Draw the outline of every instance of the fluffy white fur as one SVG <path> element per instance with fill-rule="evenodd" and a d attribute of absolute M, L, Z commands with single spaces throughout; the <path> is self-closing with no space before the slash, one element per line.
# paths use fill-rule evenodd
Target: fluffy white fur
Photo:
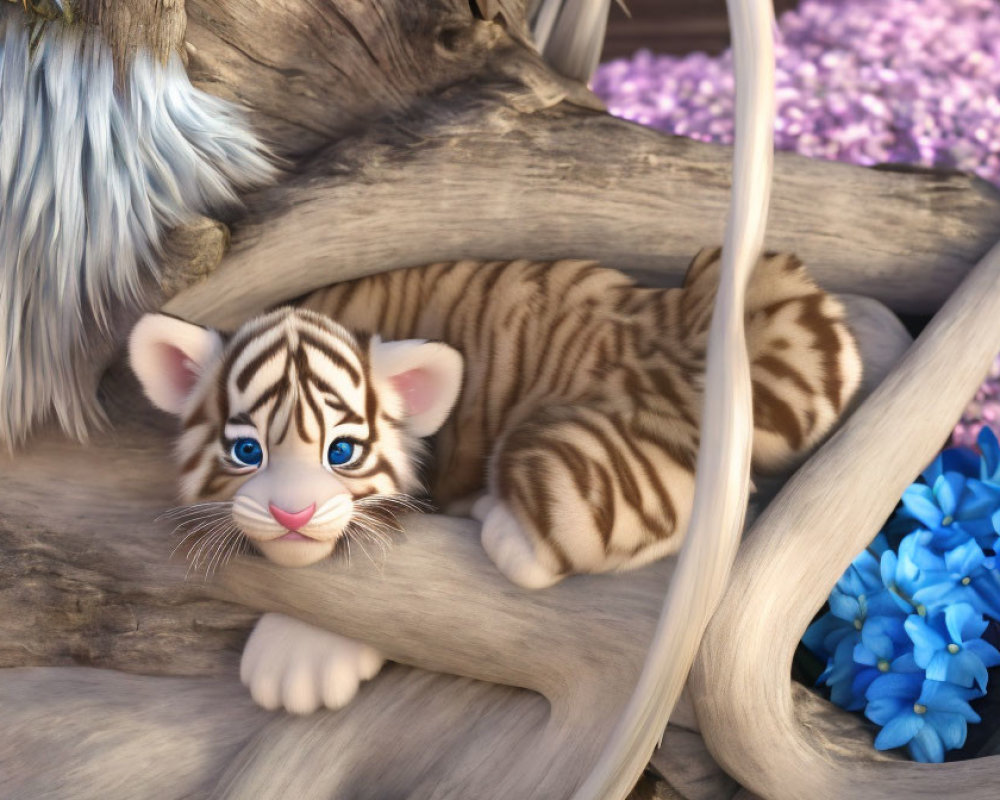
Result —
<path fill-rule="evenodd" d="M 334 709 L 344 706 L 355 696 L 361 682 L 376 676 L 385 659 L 372 647 L 281 614 L 267 613 L 258 621 L 243 651 L 240 668 L 241 680 L 257 704 L 268 710 L 283 708 L 291 713 L 308 714 L 322 707 Z"/>
<path fill-rule="evenodd" d="M 220 335 L 212 330 L 161 314 L 146 314 L 134 327 L 129 341 L 130 363 L 151 402 L 159 408 L 172 414 L 179 415 L 184 411 L 199 379 L 207 370 L 216 364 L 222 353 L 223 341 Z"/>
<path fill-rule="evenodd" d="M 65 432 L 83 439 L 89 425 L 102 419 L 89 374 L 79 368 L 79 357 L 109 332 L 113 311 L 139 304 L 142 278 L 158 275 L 156 263 L 163 232 L 200 214 L 237 201 L 234 189 L 266 181 L 273 173 L 264 148 L 236 107 L 193 88 L 177 55 L 164 66 L 140 52 L 129 68 L 124 91 L 116 91 L 112 54 L 95 31 L 57 23 L 46 23 L 30 52 L 28 20 L 19 7 L 0 7 L 0 442 L 9 447 L 22 441 L 36 423 L 53 413 Z"/>

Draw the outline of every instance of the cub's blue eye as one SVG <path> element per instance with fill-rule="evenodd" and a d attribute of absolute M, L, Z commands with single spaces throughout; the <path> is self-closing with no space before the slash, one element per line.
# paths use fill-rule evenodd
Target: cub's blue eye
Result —
<path fill-rule="evenodd" d="M 237 463 L 248 466 L 258 466 L 262 463 L 263 457 L 263 451 L 259 442 L 252 438 L 247 437 L 236 440 L 231 450 L 231 456 Z"/>
<path fill-rule="evenodd" d="M 352 440 L 345 438 L 340 438 L 335 440 L 330 444 L 327 455 L 328 461 L 331 466 L 340 467 L 351 466 L 359 460 L 362 453 L 362 449 L 360 445 Z"/>

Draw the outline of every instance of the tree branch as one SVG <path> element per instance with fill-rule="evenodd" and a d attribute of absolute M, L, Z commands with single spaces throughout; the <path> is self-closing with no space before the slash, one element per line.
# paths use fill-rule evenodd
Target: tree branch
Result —
<path fill-rule="evenodd" d="M 218 325 L 233 325 L 264 308 L 327 284 L 387 269 L 458 258 L 596 258 L 610 266 L 656 273 L 677 281 L 691 256 L 704 243 L 720 241 L 729 187 L 730 155 L 725 148 L 666 136 L 608 116 L 565 105 L 525 114 L 483 96 L 483 86 L 459 86 L 411 111 L 406 123 L 384 122 L 333 145 L 306 166 L 304 176 L 250 198 L 250 217 L 233 228 L 233 249 L 210 280 L 174 300 L 167 308 L 180 316 Z M 778 154 L 768 248 L 797 252 L 827 289 L 873 296 L 900 312 L 928 313 L 937 307 L 1000 233 L 1000 195 L 970 176 L 922 171 L 887 172 Z"/>

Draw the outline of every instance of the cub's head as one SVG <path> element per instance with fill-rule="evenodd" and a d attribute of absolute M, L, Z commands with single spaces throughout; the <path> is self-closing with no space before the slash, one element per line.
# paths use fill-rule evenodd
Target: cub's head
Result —
<path fill-rule="evenodd" d="M 461 391 L 462 356 L 445 344 L 415 340 L 385 342 L 367 335 L 354 335 L 321 314 L 285 308 L 247 322 L 230 337 L 166 315 L 148 314 L 138 322 L 130 338 L 130 362 L 151 402 L 180 418 L 182 430 L 178 443 L 181 501 L 189 506 L 202 503 L 218 515 L 213 531 L 236 527 L 270 560 L 286 566 L 304 566 L 330 555 L 345 532 L 378 514 L 380 503 L 387 504 L 418 490 L 417 465 L 421 439 L 441 427 Z"/>

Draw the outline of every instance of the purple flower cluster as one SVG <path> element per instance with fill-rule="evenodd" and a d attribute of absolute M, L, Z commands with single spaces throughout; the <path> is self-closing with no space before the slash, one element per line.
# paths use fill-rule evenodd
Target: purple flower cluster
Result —
<path fill-rule="evenodd" d="M 982 637 L 991 619 L 1000 621 L 1000 575 L 996 561 L 1000 540 L 1000 445 L 989 427 L 982 429 L 977 441 L 982 456 L 962 447 L 944 451 L 903 494 L 902 505 L 870 547 L 853 561 L 828 598 L 830 610 L 809 626 L 802 643 L 827 664 L 817 682 L 829 687 L 833 703 L 850 710 L 861 711 L 881 728 L 874 742 L 878 750 L 906 746 L 914 759 L 927 762 L 942 762 L 945 752 L 964 745 L 968 723 L 981 721 L 968 702 L 985 695 L 989 668 L 1000 665 L 1000 651 Z"/>
<path fill-rule="evenodd" d="M 862 164 L 897 162 L 963 169 L 1000 184 L 1000 6 L 993 0 L 803 0 L 799 7 L 780 16 L 776 49 L 776 147 L 810 156 Z M 672 133 L 706 141 L 731 143 L 733 132 L 733 86 L 731 52 L 715 58 L 698 52 L 681 58 L 640 51 L 631 60 L 616 60 L 598 67 L 592 89 L 605 100 L 611 113 Z"/>
<path fill-rule="evenodd" d="M 994 0 L 803 0 L 797 9 L 780 16 L 776 49 L 776 147 L 810 156 L 862 164 L 897 162 L 962 169 L 1000 185 L 1000 4 Z M 733 134 L 733 86 L 731 53 L 727 52 L 716 58 L 698 52 L 682 58 L 639 52 L 631 60 L 616 60 L 600 66 L 593 80 L 593 90 L 606 101 L 611 113 L 670 133 L 710 142 L 731 143 Z M 953 433 L 953 444 L 972 446 L 984 424 L 1000 435 L 1000 358 Z"/>

